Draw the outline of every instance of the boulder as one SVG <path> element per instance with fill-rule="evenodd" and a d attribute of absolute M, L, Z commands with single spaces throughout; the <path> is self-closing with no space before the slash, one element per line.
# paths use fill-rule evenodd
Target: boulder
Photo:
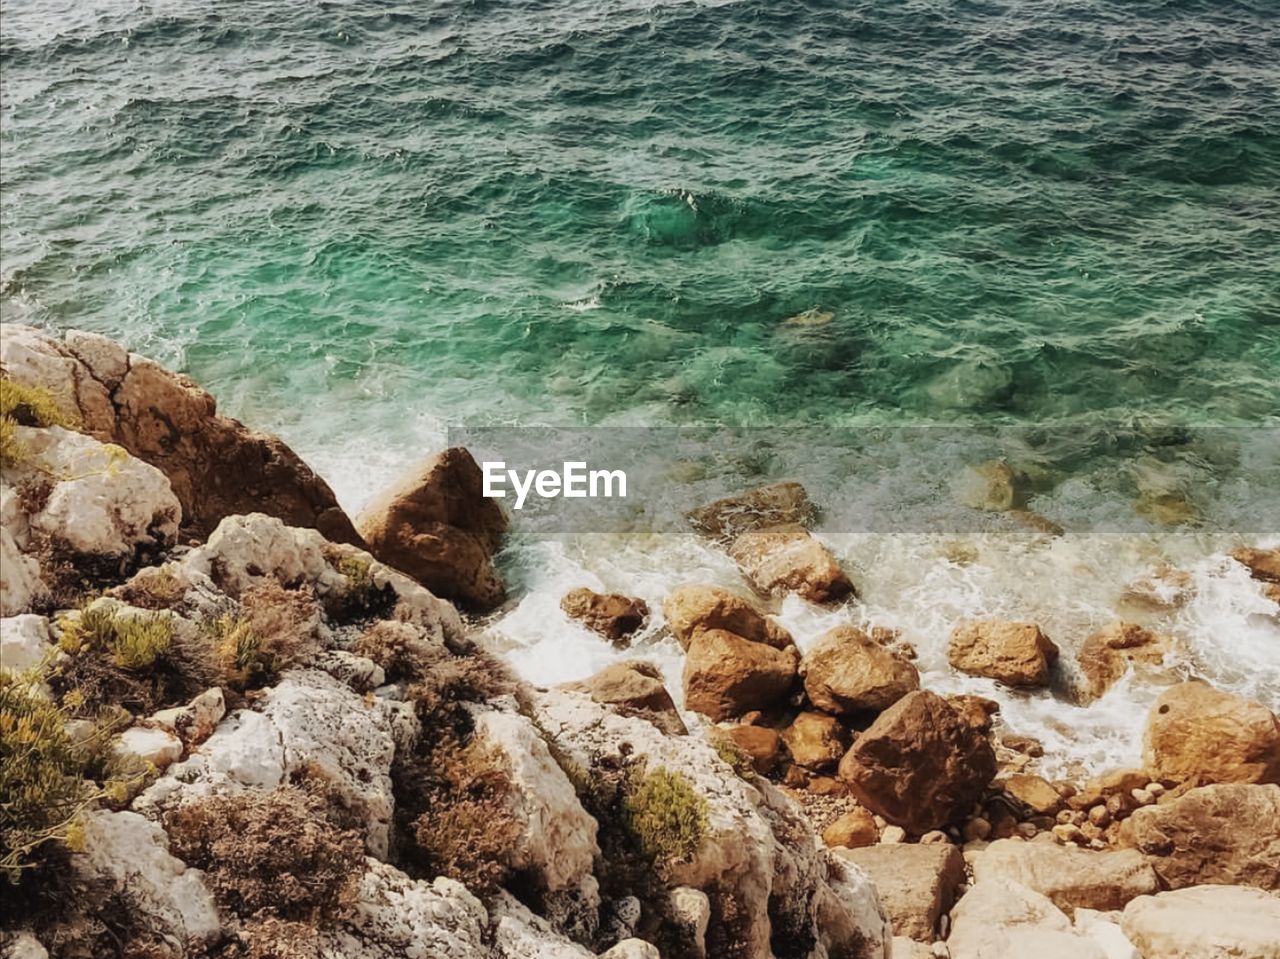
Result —
<path fill-rule="evenodd" d="M 1058 648 L 1035 624 L 996 620 L 963 622 L 953 630 L 948 649 L 948 658 L 951 665 L 960 671 L 997 680 L 1014 687 L 1048 686 L 1051 667 L 1058 657 Z"/>
<path fill-rule="evenodd" d="M 586 693 L 596 702 L 611 706 L 623 715 L 634 715 L 647 720 L 669 735 L 685 735 L 687 729 L 666 687 L 661 671 L 653 664 L 641 661 L 627 661 L 606 667 L 585 680 L 564 684 L 561 688 L 572 691 Z"/>
<path fill-rule="evenodd" d="M 687 649 L 695 633 L 710 630 L 724 630 L 751 641 L 760 642 L 781 649 L 793 645 L 793 639 L 787 631 L 762 613 L 752 601 L 725 588 L 702 585 L 683 585 L 674 590 L 663 604 L 663 612 L 669 627 L 681 646 Z"/>
<path fill-rule="evenodd" d="M 965 879 L 965 861 L 960 849 L 948 843 L 877 845 L 838 851 L 838 855 L 858 865 L 875 883 L 882 904 L 896 934 L 907 936 L 917 941 L 930 942 L 937 938 L 939 918 L 951 909 L 959 886 Z"/>
<path fill-rule="evenodd" d="M 763 775 L 770 773 L 776 765 L 781 746 L 779 734 L 775 730 L 760 726 L 746 725 L 732 725 L 718 728 L 715 732 L 716 736 L 730 743 L 732 748 L 750 760 L 755 771 Z"/>
<path fill-rule="evenodd" d="M 741 715 L 751 710 L 769 708 L 788 697 L 796 678 L 799 653 L 794 647 L 779 650 L 761 643 L 755 643 L 723 630 L 709 630 L 696 634 L 686 654 L 683 679 L 685 707 L 719 721 Z"/>
<path fill-rule="evenodd" d="M 1173 642 L 1167 637 L 1132 623 L 1116 622 L 1093 633 L 1085 640 L 1078 655 L 1078 663 L 1085 680 L 1084 699 L 1090 701 L 1102 696 L 1135 664 L 1160 665 Z"/>
<path fill-rule="evenodd" d="M 962 817 L 979 798 L 997 770 L 994 752 L 986 736 L 963 721 L 947 702 L 932 692 L 923 690 L 910 693 L 883 713 L 856 740 L 840 763 L 839 774 L 862 804 L 890 822 L 917 833 L 940 828 Z"/>
<path fill-rule="evenodd" d="M 1157 779 L 1178 783 L 1195 782 L 1202 784 L 1226 782 L 1280 783 L 1280 719 L 1262 704 L 1216 689 L 1202 682 L 1190 681 L 1173 686 L 1158 698 L 1149 715 L 1144 734 L 1144 761 Z"/>
<path fill-rule="evenodd" d="M 560 607 L 567 616 L 615 644 L 621 644 L 645 625 L 649 615 L 648 605 L 641 599 L 618 594 L 602 594 L 583 587 L 570 591 L 561 599 Z"/>
<path fill-rule="evenodd" d="M 470 453 L 462 448 L 449 448 L 431 458 L 373 501 L 358 517 L 357 525 L 371 552 L 379 560 L 407 574 L 438 595 L 477 610 L 490 610 L 502 602 L 506 591 L 491 561 L 508 524 L 496 500 L 483 495 L 483 474 Z"/>
<path fill-rule="evenodd" d="M 1096 851 L 1044 842 L 1026 842 L 1014 839 L 1001 839 L 992 843 L 971 862 L 975 881 L 1004 880 L 1020 884 L 1048 898 L 1068 915 L 1078 908 L 1107 911 L 1121 909 L 1131 898 L 1156 892 L 1160 887 L 1156 874 L 1140 854 L 1132 850 Z"/>
<path fill-rule="evenodd" d="M 748 532 L 737 537 L 729 547 L 729 553 L 753 588 L 762 595 L 783 596 L 793 593 L 813 603 L 825 603 L 839 601 L 853 594 L 854 587 L 829 550 L 806 529 L 798 525 L 788 525 Z"/>
<path fill-rule="evenodd" d="M 743 533 L 789 524 L 809 526 L 817 513 L 803 486 L 799 483 L 787 481 L 757 487 L 740 494 L 720 499 L 688 512 L 685 516 L 696 531 L 713 539 L 729 542 Z"/>
<path fill-rule="evenodd" d="M 802 656 L 799 671 L 810 702 L 819 709 L 837 715 L 845 716 L 862 712 L 884 710 L 907 694 L 919 688 L 919 673 L 912 664 L 898 657 L 854 626 L 837 626 L 826 633 Z"/>
<path fill-rule="evenodd" d="M 1144 959 L 1125 935 L 1118 922 L 1119 914 L 1114 912 L 1105 913 L 1087 909 L 1077 909 L 1073 916 L 1073 924 L 1077 934 L 1089 940 L 1100 949 L 1106 959 Z"/>
<path fill-rule="evenodd" d="M 32 614 L 25 614 L 0 619 L 0 669 L 13 673 L 23 673 L 38 666 L 54 653 L 54 649 L 48 621 L 45 617 Z"/>
<path fill-rule="evenodd" d="M 1280 898 L 1251 887 L 1214 885 L 1205 885 L 1136 898 L 1126 906 L 1121 921 L 1122 930 L 1147 959 L 1278 959 L 1280 955 Z"/>
<path fill-rule="evenodd" d="M 1064 799 L 1048 781 L 1039 776 L 1027 774 L 1013 774 L 995 783 L 1029 816 L 1053 816 L 1064 806 Z"/>
<path fill-rule="evenodd" d="M 118 444 L 134 456 L 164 473 L 181 507 L 182 531 L 188 536 L 203 540 L 226 516 L 256 512 L 273 515 L 293 526 L 318 529 L 328 540 L 359 544 L 359 536 L 326 483 L 277 437 L 251 431 L 238 421 L 217 414 L 215 399 L 188 378 L 169 371 L 103 337 L 72 331 L 61 341 L 28 327 L 7 323 L 0 351 L 0 362 L 9 377 L 26 385 L 47 388 L 67 413 L 77 418 L 85 432 L 102 442 Z"/>
<path fill-rule="evenodd" d="M 828 824 L 822 832 L 823 841 L 829 846 L 856 849 L 875 845 L 879 838 L 879 830 L 871 813 L 860 806 L 857 805 Z M 881 888 L 881 903 L 885 903 L 884 892 Z M 871 878 L 877 882 L 877 887 L 882 888 L 873 873 Z M 899 926 L 891 914 L 896 930 Z"/>
<path fill-rule="evenodd" d="M 1169 801 L 1137 809 L 1121 826 L 1120 841 L 1144 854 L 1166 887 L 1176 889 L 1201 884 L 1249 885 L 1271 891 L 1280 890 L 1280 786 L 1232 783 L 1199 787 Z"/>
<path fill-rule="evenodd" d="M 1231 557 L 1248 568 L 1252 577 L 1263 582 L 1280 583 L 1280 548 L 1263 549 L 1253 548 L 1241 548 L 1232 552 Z"/>
<path fill-rule="evenodd" d="M 988 880 L 975 883 L 951 912 L 952 928 L 947 941 L 950 959 L 1021 959 L 1028 956 L 1037 959 L 1110 959 L 1091 938 L 1076 931 L 1067 917 L 1047 898 L 1019 884 L 1005 880 Z"/>
<path fill-rule="evenodd" d="M 806 711 L 800 713 L 782 733 L 782 740 L 795 763 L 810 769 L 819 770 L 831 768 L 837 764 L 847 750 L 849 738 L 849 733 L 837 718 L 824 713 Z"/>
<path fill-rule="evenodd" d="M 1020 509 L 1026 504 L 1030 479 L 1022 472 L 1003 460 L 992 460 L 973 466 L 966 467 L 956 482 L 955 493 L 960 502 L 972 508 L 990 512 L 1002 512 Z"/>

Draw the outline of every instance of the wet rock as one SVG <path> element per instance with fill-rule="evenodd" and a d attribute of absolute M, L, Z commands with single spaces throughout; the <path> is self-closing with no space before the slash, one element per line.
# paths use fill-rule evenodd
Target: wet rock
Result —
<path fill-rule="evenodd" d="M 723 630 L 755 642 L 760 642 L 781 649 L 793 645 L 793 639 L 785 629 L 763 614 L 753 601 L 721 587 L 698 585 L 684 585 L 674 590 L 663 603 L 663 613 L 672 632 L 682 647 L 687 649 L 694 635 L 709 630 Z"/>
<path fill-rule="evenodd" d="M 942 827 L 958 819 L 976 803 L 996 772 L 995 754 L 985 735 L 963 721 L 945 700 L 930 691 L 911 692 L 879 716 L 870 728 L 860 735 L 841 761 L 838 772 L 862 804 L 889 821 L 918 833 Z"/>
<path fill-rule="evenodd" d="M 1260 581 L 1272 583 L 1280 583 L 1280 548 L 1265 549 L 1251 548 L 1241 548 L 1232 552 L 1231 557 L 1248 568 L 1252 577 Z"/>
<path fill-rule="evenodd" d="M 1093 700 L 1103 695 L 1135 664 L 1160 665 L 1173 642 L 1167 637 L 1132 623 L 1117 622 L 1093 633 L 1083 643 L 1078 658 L 1078 663 L 1086 682 L 1085 701 Z"/>
<path fill-rule="evenodd" d="M 855 593 L 853 584 L 827 548 L 806 529 L 797 525 L 775 527 L 742 534 L 735 539 L 729 548 L 729 553 L 753 588 L 762 594 L 779 597 L 794 593 L 811 602 L 820 604 L 839 601 Z"/>
<path fill-rule="evenodd" d="M 952 666 L 963 672 L 995 679 L 1011 686 L 1020 687 L 1046 686 L 1049 681 L 1051 667 L 1058 657 L 1058 648 L 1036 624 L 993 620 L 961 622 L 953 631 L 948 649 L 948 658 Z"/>
<path fill-rule="evenodd" d="M 568 617 L 579 622 L 587 628 L 616 644 L 620 644 L 644 626 L 649 616 L 649 609 L 644 600 L 619 594 L 602 594 L 583 587 L 570 591 L 561 599 L 560 607 Z"/>
<path fill-rule="evenodd" d="M 1182 607 L 1190 600 L 1194 592 L 1194 579 L 1189 572 L 1162 563 L 1143 574 L 1126 585 L 1119 599 L 1121 605 L 1138 611 L 1149 612 L 1165 612 Z"/>
<path fill-rule="evenodd" d="M 586 693 L 596 702 L 611 706 L 623 715 L 634 715 L 647 720 L 669 735 L 685 735 L 687 729 L 666 687 L 662 673 L 655 665 L 640 660 L 612 664 L 585 680 L 564 684 L 561 688 L 571 691 Z"/>
<path fill-rule="evenodd" d="M 860 806 L 851 809 L 828 824 L 822 833 L 822 837 L 827 846 L 854 849 L 875 845 L 879 839 L 879 830 L 871 813 Z M 876 877 L 872 872 L 872 879 L 881 887 Z M 882 889 L 881 901 L 884 905 L 885 899 Z M 898 928 L 897 920 L 894 918 L 894 928 Z M 892 912 L 889 917 L 893 919 Z"/>
<path fill-rule="evenodd" d="M 1136 898 L 1128 904 L 1121 919 L 1121 928 L 1146 959 L 1277 959 L 1280 955 L 1280 898 L 1250 887 L 1214 885 L 1205 885 Z"/>
<path fill-rule="evenodd" d="M 808 711 L 800 713 L 782 733 L 782 739 L 795 763 L 810 769 L 819 770 L 831 768 L 837 764 L 847 750 L 849 734 L 837 718 L 823 713 Z"/>
<path fill-rule="evenodd" d="M 938 921 L 953 905 L 957 888 L 965 879 L 965 861 L 959 849 L 949 844 L 897 844 L 836 851 L 839 855 L 858 865 L 874 881 L 884 908 L 896 933 L 918 941 L 931 942 L 938 937 Z"/>
<path fill-rule="evenodd" d="M 945 697 L 947 702 L 953 707 L 964 721 L 981 732 L 988 732 L 992 728 L 994 716 L 998 713 L 1000 708 L 997 702 L 988 698 L 970 694 L 958 694 Z"/>
<path fill-rule="evenodd" d="M 986 880 L 1005 880 L 1018 883 L 1047 897 L 1058 907 L 1069 914 L 1079 907 L 1107 911 L 1120 909 L 1135 896 L 1152 894 L 1160 888 L 1156 874 L 1141 856 L 1132 850 L 1099 852 L 1051 843 L 1031 842 L 1004 839 L 991 843 L 972 863 L 975 880 L 980 883 Z"/>
<path fill-rule="evenodd" d="M 738 495 L 723 498 L 691 511 L 685 515 L 695 530 L 708 537 L 726 542 L 731 541 L 743 533 L 784 525 L 795 524 L 807 526 L 813 522 L 816 511 L 803 486 L 795 482 L 779 482 L 754 488 Z"/>
<path fill-rule="evenodd" d="M 483 473 L 466 449 L 450 448 L 428 460 L 376 499 L 360 515 L 356 523 L 373 556 L 420 582 L 435 594 L 478 610 L 490 610 L 503 601 L 506 592 L 491 559 L 500 544 L 508 523 L 496 501 L 483 495 Z"/>
<path fill-rule="evenodd" d="M 846 715 L 886 709 L 908 693 L 919 688 L 919 675 L 914 666 L 896 656 L 855 627 L 838 626 L 824 634 L 802 657 L 799 669 L 808 698 L 817 708 L 836 715 Z"/>
<path fill-rule="evenodd" d="M 793 646 L 785 651 L 749 641 L 723 630 L 699 632 L 689 645 L 684 668 L 684 699 L 686 708 L 699 712 L 718 722 L 755 709 L 767 709 L 788 697 L 796 678 L 799 655 Z"/>
<path fill-rule="evenodd" d="M 960 502 L 975 509 L 994 512 L 1001 512 L 1019 509 L 1026 504 L 1030 484 L 1027 475 L 1003 460 L 992 460 L 974 466 L 966 467 L 957 481 L 955 492 Z"/>
<path fill-rule="evenodd" d="M 1220 782 L 1280 783 L 1280 719 L 1262 704 L 1193 681 L 1182 683 L 1167 690 L 1155 703 L 1149 715 L 1144 735 L 1144 761 L 1157 779 L 1178 783 L 1193 782 L 1204 784 Z"/>

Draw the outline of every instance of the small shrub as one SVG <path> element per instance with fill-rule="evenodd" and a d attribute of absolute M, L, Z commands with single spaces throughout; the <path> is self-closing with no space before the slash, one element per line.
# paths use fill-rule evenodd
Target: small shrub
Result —
<path fill-rule="evenodd" d="M 115 635 L 111 648 L 112 661 L 122 669 L 137 670 L 152 666 L 160 656 L 168 650 L 172 642 L 175 631 L 173 624 L 167 617 L 153 616 L 147 618 L 137 617 L 117 617 Z"/>
<path fill-rule="evenodd" d="M 109 591 L 108 595 L 132 606 L 154 610 L 170 609 L 182 599 L 189 585 L 172 563 L 157 567 L 148 567 L 141 570 L 125 583 Z"/>
<path fill-rule="evenodd" d="M 268 684 L 284 670 L 314 654 L 319 649 L 315 631 L 319 621 L 319 608 L 310 589 L 288 590 L 272 580 L 249 588 L 241 596 L 242 611 L 239 615 L 228 613 L 206 622 L 203 630 L 219 664 L 222 682 L 240 691 Z"/>
<path fill-rule="evenodd" d="M 325 552 L 326 559 L 346 580 L 346 588 L 341 596 L 331 597 L 326 600 L 326 611 L 333 620 L 340 622 L 353 622 L 362 620 L 386 618 L 392 612 L 399 597 L 390 583 L 378 588 L 374 580 L 371 562 L 366 556 L 348 552 L 330 544 Z"/>
<path fill-rule="evenodd" d="M 448 726 L 467 730 L 468 719 L 461 705 L 467 703 L 483 703 L 494 698 L 516 692 L 517 685 L 508 667 L 491 654 L 480 651 L 464 656 L 455 656 L 444 649 L 434 653 L 435 661 L 425 664 L 424 680 L 408 688 L 407 695 L 415 704 L 418 715 L 426 729 Z"/>
<path fill-rule="evenodd" d="M 28 452 L 17 434 L 17 426 L 40 427 L 60 426 L 70 429 L 78 429 L 79 425 L 75 418 L 62 412 L 53 396 L 47 389 L 27 386 L 5 377 L 0 377 L 0 466 L 11 466 L 25 461 Z"/>
<path fill-rule="evenodd" d="M 352 652 L 371 660 L 383 669 L 387 682 L 420 681 L 425 680 L 433 663 L 440 659 L 435 647 L 422 637 L 417 628 L 410 624 L 391 620 L 379 620 L 363 631 L 352 647 Z"/>
<path fill-rule="evenodd" d="M 712 735 L 712 744 L 719 758 L 731 767 L 736 775 L 747 781 L 753 781 L 755 777 L 755 771 L 752 758 L 727 736 L 723 735 Z"/>
<path fill-rule="evenodd" d="M 689 861 L 697 851 L 707 833 L 709 822 L 707 800 L 694 790 L 686 776 L 660 767 L 654 770 L 640 769 L 632 778 L 623 801 L 625 823 L 645 853 L 658 867 Z"/>

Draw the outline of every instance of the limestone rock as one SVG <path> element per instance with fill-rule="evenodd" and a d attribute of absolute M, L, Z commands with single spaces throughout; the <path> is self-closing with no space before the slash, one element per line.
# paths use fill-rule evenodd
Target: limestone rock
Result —
<path fill-rule="evenodd" d="M 0 935 L 0 955 L 5 959 L 48 959 L 48 952 L 32 933 L 24 931 L 17 931 Z"/>
<path fill-rule="evenodd" d="M 854 849 L 875 845 L 879 838 L 879 830 L 871 813 L 860 806 L 856 806 L 834 820 L 823 830 L 822 837 L 827 846 Z M 881 890 L 881 900 L 884 904 L 884 894 Z M 895 920 L 895 929 L 899 928 Z M 875 880 L 874 873 L 871 878 Z"/>
<path fill-rule="evenodd" d="M 890 822 L 919 833 L 939 828 L 959 818 L 977 801 L 997 770 L 994 752 L 986 737 L 963 721 L 944 699 L 931 692 L 923 690 L 908 694 L 879 716 L 872 726 L 859 736 L 841 761 L 839 772 L 861 803 Z"/>
<path fill-rule="evenodd" d="M 1155 703 L 1149 715 L 1144 735 L 1144 763 L 1162 780 L 1205 784 L 1219 782 L 1280 783 L 1280 719 L 1260 703 L 1215 689 L 1203 682 L 1183 682 L 1167 690 Z"/>
<path fill-rule="evenodd" d="M 602 594 L 583 587 L 570 591 L 561 599 L 560 606 L 568 617 L 579 622 L 588 629 L 608 639 L 615 644 L 622 644 L 625 640 L 644 626 L 649 616 L 649 609 L 644 600 L 619 594 Z"/>
<path fill-rule="evenodd" d="M 683 682 L 685 707 L 719 721 L 740 715 L 750 710 L 768 708 L 787 696 L 795 682 L 799 653 L 794 647 L 778 650 L 761 643 L 754 643 L 722 630 L 710 630 L 696 634 L 686 654 Z"/>
<path fill-rule="evenodd" d="M 1175 889 L 1206 883 L 1255 886 L 1270 891 L 1280 890 L 1280 785 L 1220 784 L 1196 788 L 1175 799 L 1136 810 L 1121 826 L 1121 840 L 1144 854 L 1166 887 Z"/>
<path fill-rule="evenodd" d="M 1206 885 L 1161 893 L 1133 900 L 1125 909 L 1121 921 L 1122 930 L 1147 959 L 1278 959 L 1280 955 L 1280 898 L 1250 887 Z"/>
<path fill-rule="evenodd" d="M 1046 686 L 1049 681 L 1051 667 L 1058 657 L 1058 648 L 1035 624 L 993 620 L 961 622 L 953 631 L 948 649 L 948 658 L 952 666 L 964 672 L 995 679 L 1011 686 Z"/>
<path fill-rule="evenodd" d="M 422 583 L 435 594 L 478 610 L 490 610 L 503 601 L 506 592 L 491 559 L 500 544 L 508 522 L 496 501 L 483 495 L 483 474 L 469 452 L 462 448 L 451 448 L 437 454 L 376 499 L 358 516 L 357 524 L 373 556 Z"/>
<path fill-rule="evenodd" d="M 686 515 L 693 528 L 705 536 L 728 542 L 743 533 L 783 525 L 809 526 L 817 513 L 802 484 L 787 481 L 757 487 L 740 494 L 720 499 L 691 511 Z"/>
<path fill-rule="evenodd" d="M 225 699 L 222 690 L 216 687 L 205 691 L 192 699 L 188 705 L 160 711 L 149 717 L 152 724 L 162 726 L 176 733 L 187 744 L 201 743 L 210 736 L 226 712 Z"/>
<path fill-rule="evenodd" d="M 134 726 L 124 731 L 120 736 L 115 748 L 118 754 L 129 756 L 150 764 L 161 770 L 181 758 L 183 751 L 183 742 L 174 734 L 165 729 Z"/>
<path fill-rule="evenodd" d="M 1232 552 L 1232 558 L 1248 568 L 1252 577 L 1263 582 L 1280 583 L 1280 548 L 1265 549 L 1251 548 L 1241 548 Z"/>
<path fill-rule="evenodd" d="M 813 603 L 838 602 L 854 593 L 853 584 L 828 549 L 805 528 L 798 525 L 772 527 L 742 534 L 733 541 L 728 552 L 753 588 L 763 595 L 782 596 L 794 593 Z"/>
<path fill-rule="evenodd" d="M 1077 909 L 1073 916 L 1073 924 L 1077 934 L 1089 940 L 1100 949 L 1106 959 L 1144 959 L 1125 935 L 1118 922 L 1119 916 L 1115 911 L 1106 913 L 1087 909 Z"/>
<path fill-rule="evenodd" d="M 800 713 L 782 733 L 782 740 L 796 764 L 815 770 L 827 769 L 836 765 L 847 750 L 849 734 L 839 720 L 825 713 L 806 711 Z"/>
<path fill-rule="evenodd" d="M 1017 883 L 995 879 L 975 883 L 951 912 L 952 930 L 947 941 L 951 959 L 1013 959 L 1017 957 L 1034 957 L 1038 959 L 1109 959 L 1093 940 L 1077 933 L 1066 916 L 1045 897 Z"/>
<path fill-rule="evenodd" d="M 666 687 L 661 671 L 653 664 L 641 661 L 627 661 L 608 666 L 585 680 L 565 684 L 560 688 L 588 694 L 594 701 L 611 706 L 624 715 L 635 715 L 648 720 L 668 735 L 685 735 L 687 729 Z"/>
<path fill-rule="evenodd" d="M 493 931 L 493 959 L 596 959 L 591 952 L 562 936 L 543 918 L 534 914 L 510 894 L 502 892 L 491 905 L 491 919 Z"/>
<path fill-rule="evenodd" d="M 601 955 L 601 959 L 661 959 L 661 954 L 655 946 L 643 940 L 635 938 L 630 938 L 619 942 Z"/>
<path fill-rule="evenodd" d="M 919 673 L 913 665 L 900 658 L 853 626 L 838 626 L 825 633 L 802 657 L 799 669 L 808 698 L 817 708 L 836 715 L 846 715 L 886 709 L 905 695 L 919 688 Z"/>
<path fill-rule="evenodd" d="M 29 528 L 15 489 L 6 483 L 0 482 L 0 616 L 9 617 L 27 613 L 44 597 L 48 588 L 44 582 L 41 564 L 35 557 L 27 554 L 22 547 L 30 544 Z"/>
<path fill-rule="evenodd" d="M 694 635 L 699 632 L 711 630 L 724 630 L 751 641 L 760 642 L 781 649 L 793 645 L 793 639 L 787 631 L 762 613 L 753 601 L 721 587 L 698 585 L 683 585 L 674 590 L 663 603 L 663 613 L 672 632 L 682 647 L 687 649 Z"/>
<path fill-rule="evenodd" d="M 1169 638 L 1132 623 L 1116 622 L 1090 635 L 1081 647 L 1077 661 L 1086 681 L 1085 700 L 1096 699 L 1104 694 L 1135 664 L 1159 665 L 1172 645 Z"/>
<path fill-rule="evenodd" d="M 1049 898 L 1054 904 L 1068 914 L 1079 908 L 1107 911 L 1120 909 L 1133 898 L 1154 893 L 1160 888 L 1156 874 L 1141 856 L 1133 850 L 1095 851 L 1056 844 L 1002 839 L 992 843 L 972 861 L 975 881 L 1002 880 L 1018 883 Z"/>
<path fill-rule="evenodd" d="M 896 933 L 923 942 L 932 942 L 937 936 L 939 918 L 949 910 L 954 902 L 957 888 L 965 879 L 965 858 L 958 848 L 948 843 L 877 845 L 838 851 L 838 855 L 856 864 L 871 877 L 879 893 L 881 902 Z"/>
<path fill-rule="evenodd" d="M 7 672 L 22 673 L 37 667 L 54 652 L 48 619 L 34 614 L 25 614 L 0 619 L 0 668 Z"/>

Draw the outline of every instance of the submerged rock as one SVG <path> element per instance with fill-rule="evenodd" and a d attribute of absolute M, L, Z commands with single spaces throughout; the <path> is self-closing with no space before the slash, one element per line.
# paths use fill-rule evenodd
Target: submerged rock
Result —
<path fill-rule="evenodd" d="M 1169 638 L 1133 623 L 1117 622 L 1093 633 L 1085 641 L 1080 650 L 1078 662 L 1086 681 L 1085 697 L 1090 700 L 1101 697 L 1135 664 L 1159 665 L 1173 644 Z"/>
<path fill-rule="evenodd" d="M 1265 549 L 1253 548 L 1241 548 L 1232 552 L 1231 557 L 1249 569 L 1251 576 L 1257 580 L 1270 583 L 1280 583 L 1280 548 Z"/>
<path fill-rule="evenodd" d="M 1144 756 L 1146 765 L 1160 779 L 1175 783 L 1192 782 L 1203 784 L 1225 782 L 1280 783 L 1280 719 L 1262 704 L 1214 688 L 1204 683 L 1193 681 L 1173 686 L 1157 700 L 1149 715 L 1144 734 Z"/>
<path fill-rule="evenodd" d="M 811 602 L 820 604 L 842 600 L 855 593 L 853 584 L 829 550 L 806 529 L 798 525 L 787 525 L 743 533 L 729 546 L 729 553 L 751 585 L 761 594 L 779 597 L 794 593 Z"/>
<path fill-rule="evenodd" d="M 817 514 L 802 484 L 787 481 L 757 487 L 740 494 L 720 499 L 691 511 L 685 515 L 695 530 L 711 538 L 729 542 L 743 533 L 784 525 L 810 526 Z"/>
<path fill-rule="evenodd" d="M 646 624 L 650 611 L 644 600 L 619 594 L 600 594 L 582 586 L 567 593 L 560 601 L 560 608 L 569 618 L 579 622 L 588 629 L 619 645 Z"/>
<path fill-rule="evenodd" d="M 961 622 L 953 631 L 948 648 L 948 658 L 952 666 L 964 672 L 997 680 L 1014 687 L 1048 686 L 1051 667 L 1058 657 L 1058 648 L 1036 624 L 995 620 Z"/>

